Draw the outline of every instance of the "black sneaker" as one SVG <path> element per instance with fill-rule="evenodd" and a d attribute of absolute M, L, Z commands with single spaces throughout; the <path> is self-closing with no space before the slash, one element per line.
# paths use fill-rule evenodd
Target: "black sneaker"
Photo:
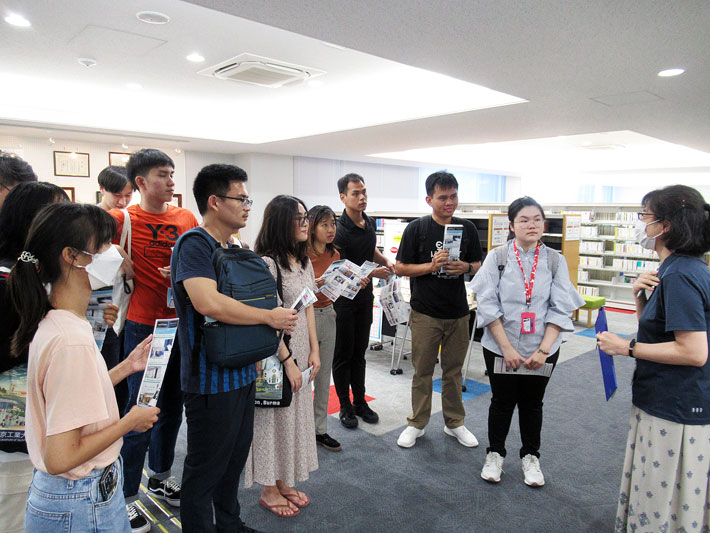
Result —
<path fill-rule="evenodd" d="M 355 429 L 358 425 L 358 421 L 355 415 L 355 411 L 351 405 L 347 405 L 349 406 L 341 407 L 339 418 L 342 425 L 349 429 Z"/>
<path fill-rule="evenodd" d="M 247 526 L 244 524 L 242 524 L 239 529 L 239 533 L 262 533 L 261 531 Z"/>
<path fill-rule="evenodd" d="M 155 478 L 150 478 L 148 485 L 148 492 L 155 497 L 165 501 L 172 506 L 176 507 L 180 506 L 181 489 L 179 484 L 172 477 L 165 480 L 159 480 Z"/>
<path fill-rule="evenodd" d="M 131 529 L 131 533 L 146 533 L 151 530 L 151 525 L 138 509 L 138 507 L 135 502 L 126 505 L 126 507 Z"/>
<path fill-rule="evenodd" d="M 363 419 L 363 421 L 372 424 L 376 424 L 379 420 L 379 416 L 366 404 L 358 404 L 354 406 L 355 414 Z"/>
<path fill-rule="evenodd" d="M 326 433 L 321 435 L 316 434 L 316 443 L 321 446 L 330 451 L 335 451 L 333 452 L 341 451 L 342 447 L 339 442 Z"/>

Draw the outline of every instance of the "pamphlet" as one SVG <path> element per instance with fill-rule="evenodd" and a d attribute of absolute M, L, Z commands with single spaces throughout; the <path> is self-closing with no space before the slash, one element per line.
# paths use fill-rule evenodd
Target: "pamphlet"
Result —
<path fill-rule="evenodd" d="M 27 365 L 23 364 L 0 373 L 0 442 L 7 442 L 20 443 L 25 441 L 25 412 L 27 393 Z"/>
<path fill-rule="evenodd" d="M 156 406 L 159 394 L 169 361 L 172 348 L 173 347 L 179 319 L 176 318 L 172 319 L 156 319 L 149 357 L 139 391 L 137 404 L 143 406 Z"/>
<path fill-rule="evenodd" d="M 601 367 L 606 399 L 608 401 L 613 397 L 618 387 L 613 357 L 606 353 L 597 345 L 599 353 Z M 595 330 L 597 334 L 608 330 L 606 314 L 603 305 L 599 310 L 597 319 L 595 323 Z"/>
<path fill-rule="evenodd" d="M 318 291 L 323 294 L 332 301 L 337 300 L 341 295 L 352 300 L 360 290 L 362 280 L 378 267 L 376 263 L 369 261 L 365 261 L 360 267 L 348 260 L 339 260 L 332 263 L 323 275 L 324 283 Z"/>
<path fill-rule="evenodd" d="M 298 312 L 308 307 L 317 301 L 317 298 L 315 294 L 310 288 L 306 287 L 301 293 L 294 303 L 290 307 Z"/>
<path fill-rule="evenodd" d="M 302 380 L 303 386 L 307 385 L 309 383 L 311 376 L 313 368 L 314 367 L 310 366 L 307 369 L 302 372 Z"/>
<path fill-rule="evenodd" d="M 259 399 L 266 400 L 281 400 L 282 396 L 283 380 L 285 377 L 282 364 L 277 355 L 277 353 L 256 363 L 257 376 L 255 384 L 256 393 Z"/>
<path fill-rule="evenodd" d="M 459 261 L 460 255 L 461 242 L 463 237 L 463 225 L 457 224 L 446 224 L 445 226 L 442 250 L 445 250 L 449 252 L 449 261 Z M 445 277 L 459 277 L 446 275 L 445 266 L 442 266 L 439 273 L 447 276 Z"/>
<path fill-rule="evenodd" d="M 104 319 L 104 311 L 111 302 L 112 304 L 113 290 L 112 286 L 98 290 L 92 291 L 89 305 L 86 312 L 86 317 L 91 325 L 95 341 L 100 351 L 103 345 L 108 327 Z"/>
<path fill-rule="evenodd" d="M 496 357 L 494 363 L 494 373 L 499 374 L 535 375 L 538 376 L 550 377 L 553 369 L 553 364 L 549 363 L 544 363 L 543 366 L 536 370 L 529 369 L 521 364 L 519 368 L 516 369 L 512 368 L 508 369 L 505 363 L 505 359 L 502 357 Z"/>
<path fill-rule="evenodd" d="M 379 299 L 384 313 L 388 321 L 391 326 L 406 322 L 409 318 L 410 310 L 410 305 L 406 302 L 402 296 L 400 284 L 401 284 L 401 278 L 395 275 L 388 278 L 385 284 L 381 289 Z"/>

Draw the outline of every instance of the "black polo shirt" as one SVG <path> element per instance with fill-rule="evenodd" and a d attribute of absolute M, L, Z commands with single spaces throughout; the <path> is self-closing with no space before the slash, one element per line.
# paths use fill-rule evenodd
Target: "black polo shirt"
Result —
<path fill-rule="evenodd" d="M 334 244 L 339 250 L 341 259 L 347 259 L 359 266 L 365 261 L 373 261 L 376 244 L 376 220 L 363 213 L 363 217 L 366 223 L 365 228 L 360 227 L 353 222 L 344 210 L 337 222 L 337 229 Z M 372 305 L 373 297 L 372 281 L 365 288 L 360 290 L 352 301 L 342 297 L 338 298 L 335 305 L 348 305 L 352 304 L 363 305 Z"/>

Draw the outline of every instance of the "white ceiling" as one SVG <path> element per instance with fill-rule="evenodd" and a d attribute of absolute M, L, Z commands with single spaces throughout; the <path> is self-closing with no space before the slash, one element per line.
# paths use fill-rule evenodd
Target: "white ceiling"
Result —
<path fill-rule="evenodd" d="M 82 125 L 81 114 L 101 113 L 104 106 L 119 106 L 127 95 L 122 84 L 132 80 L 145 86 L 139 97 L 159 105 L 165 101 L 176 105 L 184 94 L 203 102 L 188 110 L 172 104 L 153 130 L 169 143 L 174 135 L 184 141 L 182 148 L 232 152 L 255 151 L 362 160 L 380 160 L 367 155 L 416 149 L 621 131 L 628 131 L 710 153 L 710 104 L 707 98 L 710 76 L 707 59 L 710 55 L 710 2 L 699 0 L 660 2 L 656 0 L 598 0 L 591 2 L 552 0 L 388 0 L 313 0 L 289 3 L 278 0 L 192 0 L 188 2 L 165 0 L 111 2 L 105 1 L 24 2 L 13 0 L 4 3 L 33 20 L 32 32 L 0 25 L 0 72 L 10 84 L 24 77 L 62 79 L 84 95 L 99 91 L 108 96 L 88 110 L 76 102 L 76 119 L 67 126 L 47 124 L 40 111 L 0 119 L 0 123 L 41 128 L 32 132 L 62 129 L 108 133 L 131 131 L 131 123 L 96 129 Z M 227 143 L 222 135 L 211 135 L 209 126 L 191 136 L 180 130 L 182 112 L 213 118 L 216 103 L 224 103 L 224 85 L 195 76 L 195 71 L 245 50 L 334 72 L 363 74 L 374 60 L 355 51 L 426 70 L 528 100 L 520 104 L 434 116 L 352 129 L 346 122 L 342 131 L 256 144 Z M 261 105 L 275 94 L 265 89 L 240 89 L 234 105 Z M 174 18 L 165 26 L 146 26 L 132 16 L 140 9 L 163 11 Z M 76 54 L 94 56 L 100 64 L 88 70 L 75 63 Z M 658 78 L 657 71 L 673 67 L 684 67 L 687 73 L 675 78 Z M 183 60 L 192 51 L 200 51 L 208 60 L 198 67 Z M 359 102 L 351 96 L 342 98 L 342 115 Z M 0 99 L 0 117 L 12 116 L 3 112 L 12 102 Z M 350 50 L 339 50 L 322 45 L 318 40 L 339 44 Z M 318 98 L 307 97 L 313 113 L 318 110 Z M 289 88 L 307 98 L 306 88 Z M 449 93 L 444 91 L 436 97 L 445 102 Z M 270 26 L 252 25 L 236 16 Z"/>

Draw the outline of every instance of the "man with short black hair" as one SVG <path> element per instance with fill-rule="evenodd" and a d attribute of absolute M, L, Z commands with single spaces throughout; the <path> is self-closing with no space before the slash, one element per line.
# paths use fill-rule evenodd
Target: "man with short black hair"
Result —
<path fill-rule="evenodd" d="M 131 254 L 135 274 L 133 291 L 124 328 L 124 355 L 128 355 L 136 345 L 153 332 L 156 319 L 175 318 L 175 310 L 169 306 L 168 293 L 170 286 L 170 260 L 173 247 L 180 235 L 199 224 L 191 211 L 170 205 L 174 192 L 174 163 L 168 155 L 157 149 L 143 149 L 133 154 L 127 164 L 127 175 L 134 189 L 140 191 L 141 199 L 140 204 L 127 207 L 131 226 Z M 183 398 L 180 386 L 180 345 L 175 344 L 167 367 L 158 402 L 161 411 L 157 422 L 152 429 L 144 433 L 129 432 L 125 437 L 121 453 L 124 465 L 124 493 L 133 533 L 150 531 L 150 525 L 140 513 L 134 502 L 137 498 L 146 454 L 149 449 L 148 473 L 149 477 L 147 489 L 149 493 L 173 506 L 180 506 L 180 485 L 170 476 L 177 437 L 182 420 Z M 139 372 L 128 377 L 129 401 L 125 407 L 126 411 L 136 404 L 143 373 Z M 109 213 L 116 219 L 118 230 L 114 243 L 119 243 L 124 221 L 123 210 L 113 210 Z"/>
<path fill-rule="evenodd" d="M 336 315 L 336 340 L 332 372 L 336 391 L 340 405 L 340 421 L 343 426 L 350 429 L 356 428 L 358 424 L 356 416 L 360 416 L 366 423 L 378 423 L 379 417 L 367 404 L 365 398 L 365 374 L 366 370 L 365 353 L 368 347 L 372 317 L 373 295 L 372 284 L 369 283 L 358 292 L 353 301 L 341 296 L 334 304 Z M 346 207 L 337 222 L 337 228 L 334 244 L 339 250 L 341 259 L 347 259 L 360 266 L 365 261 L 373 261 L 383 266 L 372 272 L 371 276 L 386 279 L 394 270 L 394 265 L 376 247 L 376 221 L 364 213 L 367 206 L 367 191 L 362 176 L 350 172 L 337 181 L 340 198 Z M 352 404 L 349 396 L 351 388 L 353 397 Z"/>
<path fill-rule="evenodd" d="M 98 178 L 99 188 L 102 195 L 101 203 L 98 205 L 104 210 L 109 211 L 112 209 L 122 209 L 128 206 L 132 200 L 133 186 L 127 177 L 127 169 L 124 167 L 112 165 L 106 167 L 99 173 Z"/>
<path fill-rule="evenodd" d="M 12 153 L 0 151 L 0 209 L 1 209 L 7 195 L 12 189 L 16 185 L 22 182 L 36 182 L 38 179 L 31 166 L 21 158 Z"/>
<path fill-rule="evenodd" d="M 199 324 L 190 306 L 198 313 L 229 324 L 266 324 L 275 329 L 291 330 L 297 319 L 297 311 L 279 307 L 269 310 L 248 306 L 219 292 L 212 256 L 217 247 L 230 248 L 230 236 L 246 226 L 252 203 L 246 188 L 247 174 L 240 168 L 232 165 L 214 164 L 203 168 L 194 180 L 193 191 L 203 221 L 202 225 L 188 233 L 199 232 L 208 240 L 186 234 L 172 257 L 172 274 L 176 308 L 180 319 L 178 333 L 181 350 L 181 379 L 187 422 L 187 454 L 183 471 L 181 517 L 183 531 L 206 533 L 214 531 L 246 532 L 254 531 L 242 524 L 237 493 L 240 475 L 250 450 L 253 432 L 256 369 L 254 364 L 238 369 L 220 367 L 209 362 L 205 344 L 201 347 L 197 369 L 193 372 L 193 346 Z M 213 524 L 213 505 L 217 525 Z M 285 365 L 294 365 L 292 357 Z"/>
<path fill-rule="evenodd" d="M 431 415 L 432 379 L 438 357 L 441 361 L 442 375 L 442 408 L 445 421 L 445 433 L 456 438 L 463 446 L 474 447 L 478 445 L 477 439 L 464 425 L 465 410 L 463 406 L 461 389 L 462 369 L 469 342 L 469 312 L 463 274 L 473 275 L 481 265 L 482 253 L 476 228 L 471 221 L 452 217 L 458 205 L 458 182 L 452 174 L 442 171 L 431 174 L 426 181 L 427 203 L 432 209 L 432 214 L 412 221 L 406 227 L 398 250 L 396 268 L 397 274 L 410 277 L 411 295 L 411 308 L 410 323 L 412 339 L 412 361 L 414 368 L 412 383 L 412 413 L 408 418 L 408 424 L 396 443 L 405 449 L 414 446 L 417 438 L 422 435 Z M 453 260 L 443 245 L 446 224 L 461 224 L 463 228 L 459 259 Z"/>

